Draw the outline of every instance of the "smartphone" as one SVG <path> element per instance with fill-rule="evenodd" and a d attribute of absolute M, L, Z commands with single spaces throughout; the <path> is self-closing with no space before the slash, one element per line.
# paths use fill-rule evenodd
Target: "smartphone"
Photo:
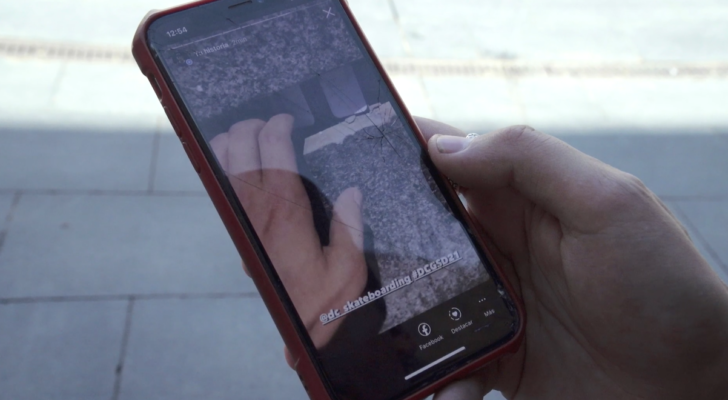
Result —
<path fill-rule="evenodd" d="M 470 219 L 451 184 L 435 169 L 427 154 L 423 137 L 343 0 L 217 0 L 201 1 L 146 16 L 133 40 L 133 55 L 156 92 L 193 165 L 215 205 L 288 348 L 290 360 L 312 399 L 393 400 L 422 398 L 451 381 L 465 376 L 519 347 L 523 335 L 524 313 L 516 295 L 485 247 L 477 225 Z"/>

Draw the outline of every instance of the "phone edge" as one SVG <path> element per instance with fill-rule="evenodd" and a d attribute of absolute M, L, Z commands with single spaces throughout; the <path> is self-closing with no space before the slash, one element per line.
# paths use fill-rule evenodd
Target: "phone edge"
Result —
<path fill-rule="evenodd" d="M 154 59 L 148 42 L 146 33 L 153 22 L 162 17 L 219 0 L 200 0 L 167 9 L 150 12 L 145 16 L 136 30 L 132 44 L 133 56 L 143 75 L 156 81 L 157 87 L 150 81 L 171 124 L 188 152 L 189 157 L 241 257 L 247 266 L 251 277 L 283 340 L 294 360 L 294 366 L 307 393 L 312 400 L 338 400 L 331 396 L 287 311 L 255 250 L 255 246 L 248 237 L 233 208 L 226 196 L 180 108 L 176 103 L 172 92 Z M 496 350 L 474 360 L 466 366 L 434 382 L 413 394 L 399 400 L 421 400 L 452 382 L 466 377 L 505 355 L 515 353 L 523 342 L 526 322 L 522 300 L 500 266 L 495 260 L 484 240 L 482 227 L 474 220 L 459 201 L 454 202 L 470 227 L 474 228 L 476 240 L 514 302 L 519 320 L 519 325 L 513 338 Z M 423 149 L 427 153 L 427 143 L 422 133 L 366 37 L 348 4 L 345 0 L 336 0 L 341 4 L 374 64 L 386 83 Z M 449 196 L 454 199 L 458 198 L 457 192 L 444 175 L 435 169 L 436 173 L 445 184 Z"/>

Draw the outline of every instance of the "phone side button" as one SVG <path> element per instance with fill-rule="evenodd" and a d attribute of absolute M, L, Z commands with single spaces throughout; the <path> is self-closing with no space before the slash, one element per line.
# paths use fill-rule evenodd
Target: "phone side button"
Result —
<path fill-rule="evenodd" d="M 300 373 L 299 372 L 298 376 L 303 386 L 305 391 L 308 393 L 309 393 L 309 389 Z"/>
<path fill-rule="evenodd" d="M 201 172 L 201 169 L 199 164 L 196 159 L 193 155 L 190 149 L 188 144 L 186 142 L 182 141 L 182 145 L 187 155 L 191 162 L 193 167 L 198 174 L 202 173 Z"/>
<path fill-rule="evenodd" d="M 162 92 L 161 87 L 153 74 L 149 73 L 147 76 L 151 85 L 154 89 L 155 93 L 160 101 L 162 100 L 163 96 Z"/>
<path fill-rule="evenodd" d="M 167 116 L 170 123 L 177 136 L 181 138 L 181 131 L 179 130 L 177 125 L 171 115 L 169 109 L 165 106 L 163 106 L 164 111 Z"/>

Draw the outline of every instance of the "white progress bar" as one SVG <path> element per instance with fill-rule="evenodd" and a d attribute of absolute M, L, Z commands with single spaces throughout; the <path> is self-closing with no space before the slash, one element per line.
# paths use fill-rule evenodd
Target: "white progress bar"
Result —
<path fill-rule="evenodd" d="M 438 364 L 448 359 L 465 350 L 466 349 L 464 346 L 446 355 L 435 361 L 416 371 L 406 376 L 404 380 L 408 380 L 416 376 Z"/>

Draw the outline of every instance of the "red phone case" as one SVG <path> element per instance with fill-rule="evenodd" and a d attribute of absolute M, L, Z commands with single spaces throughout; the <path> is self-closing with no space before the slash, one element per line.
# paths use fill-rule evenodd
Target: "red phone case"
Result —
<path fill-rule="evenodd" d="M 147 32 L 152 22 L 162 17 L 194 7 L 213 2 L 218 0 L 202 0 L 161 11 L 154 11 L 145 16 L 134 36 L 132 50 L 135 59 L 143 74 L 148 77 L 159 99 L 193 166 L 200 176 L 201 180 L 249 271 L 258 290 L 295 362 L 295 368 L 310 398 L 314 400 L 339 400 L 331 396 L 320 376 L 306 348 L 275 289 L 243 228 L 225 194 L 171 91 L 152 55 L 147 39 Z M 503 346 L 402 400 L 420 400 L 454 380 L 461 379 L 506 354 L 516 352 L 524 338 L 525 316 L 520 299 L 485 245 L 479 224 L 472 220 L 459 202 L 455 202 L 469 223 L 478 233 L 478 243 L 484 250 L 498 275 L 514 301 L 521 322 L 515 336 Z M 426 148 L 427 143 L 368 42 L 345 0 L 339 0 L 363 43 L 400 107 L 422 146 Z M 456 198 L 457 194 L 451 185 L 447 183 L 447 191 L 451 197 Z M 441 175 L 445 182 L 450 182 Z"/>

